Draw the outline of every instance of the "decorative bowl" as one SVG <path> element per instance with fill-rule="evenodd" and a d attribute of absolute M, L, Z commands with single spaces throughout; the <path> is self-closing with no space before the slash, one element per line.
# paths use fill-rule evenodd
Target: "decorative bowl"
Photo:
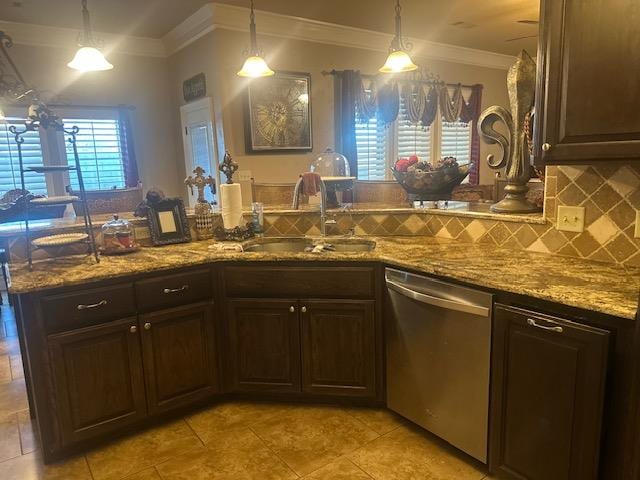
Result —
<path fill-rule="evenodd" d="M 427 201 L 450 200 L 454 188 L 462 183 L 462 181 L 470 174 L 471 164 L 447 167 L 430 171 L 413 171 L 401 172 L 392 167 L 392 172 L 396 180 L 407 193 L 410 201 Z"/>

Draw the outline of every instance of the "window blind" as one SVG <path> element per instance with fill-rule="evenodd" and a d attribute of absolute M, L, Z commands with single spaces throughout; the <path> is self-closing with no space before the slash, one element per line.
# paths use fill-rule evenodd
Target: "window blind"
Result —
<path fill-rule="evenodd" d="M 457 158 L 459 164 L 466 164 L 470 163 L 471 135 L 471 123 L 457 122 L 443 122 L 441 130 L 441 154 L 443 158 L 449 156 Z"/>
<path fill-rule="evenodd" d="M 374 117 L 365 123 L 356 120 L 355 132 L 356 130 L 357 164 L 358 168 L 357 177 L 361 180 L 385 180 L 386 176 L 386 130 L 383 124 Z"/>
<path fill-rule="evenodd" d="M 430 161 L 431 153 L 431 133 L 429 127 L 424 127 L 419 124 L 411 124 L 408 118 L 404 102 L 401 97 L 399 113 L 397 120 L 397 158 L 407 158 L 413 155 L 417 155 L 421 161 Z"/>
<path fill-rule="evenodd" d="M 14 136 L 9 130 L 10 125 L 15 125 L 21 130 L 24 126 L 24 120 L 16 118 L 7 118 L 5 123 L 0 124 L 0 196 L 10 190 L 21 188 L 18 148 Z M 23 163 L 25 169 L 32 166 L 43 166 L 43 156 L 39 130 L 26 132 L 23 136 L 24 141 L 22 145 Z M 25 188 L 35 194 L 47 194 L 47 187 L 44 174 L 32 172 L 25 172 Z"/>
<path fill-rule="evenodd" d="M 64 123 L 66 127 L 78 126 L 77 145 L 79 159 L 86 190 L 105 190 L 125 187 L 125 180 L 119 121 L 114 119 L 65 118 Z M 69 165 L 75 165 L 72 145 L 66 141 L 66 152 Z M 71 186 L 75 190 L 79 189 L 76 171 L 70 171 Z"/>

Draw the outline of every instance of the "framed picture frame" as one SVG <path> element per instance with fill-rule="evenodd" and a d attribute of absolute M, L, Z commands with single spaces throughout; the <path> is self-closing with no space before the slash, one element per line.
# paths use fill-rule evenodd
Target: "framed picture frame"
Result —
<path fill-rule="evenodd" d="M 183 201 L 179 198 L 165 198 L 150 206 L 148 210 L 148 220 L 152 243 L 155 246 L 189 242 L 191 241 L 191 234 Z"/>
<path fill-rule="evenodd" d="M 313 147 L 311 95 L 311 77 L 310 73 L 292 72 L 277 72 L 274 76 L 254 79 L 249 82 L 246 91 L 245 114 L 245 149 L 247 154 L 270 153 L 288 153 L 311 152 Z"/>

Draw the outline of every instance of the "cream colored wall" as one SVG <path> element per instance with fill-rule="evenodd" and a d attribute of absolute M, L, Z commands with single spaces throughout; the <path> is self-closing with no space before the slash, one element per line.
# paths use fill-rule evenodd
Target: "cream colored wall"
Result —
<path fill-rule="evenodd" d="M 55 95 L 64 103 L 84 105 L 132 105 L 136 107 L 132 114 L 132 125 L 140 177 L 145 189 L 157 185 L 169 196 L 184 194 L 180 176 L 175 175 L 178 162 L 182 165 L 182 147 L 179 142 L 174 120 L 176 109 L 168 69 L 168 59 L 113 54 L 108 57 L 115 67 L 112 71 L 88 73 L 81 75 L 65 66 L 73 56 L 74 50 L 16 45 L 10 51 L 27 81 L 48 95 Z"/>
<path fill-rule="evenodd" d="M 199 72 L 206 74 L 210 93 L 218 88 L 223 118 L 225 143 L 243 170 L 250 170 L 256 180 L 262 182 L 294 182 L 300 172 L 306 171 L 314 157 L 326 148 L 335 146 L 334 103 L 333 77 L 321 75 L 322 70 L 358 69 L 365 73 L 374 73 L 384 59 L 384 54 L 365 50 L 267 37 L 259 37 L 259 45 L 266 53 L 270 65 L 273 69 L 312 73 L 312 90 L 311 94 L 314 150 L 308 154 L 246 155 L 244 144 L 243 104 L 246 81 L 235 76 L 243 60 L 243 50 L 247 47 L 248 37 L 244 33 L 225 30 L 217 30 L 208 34 L 171 57 L 170 62 L 177 99 L 182 105 L 182 81 Z M 494 104 L 507 105 L 506 71 L 439 61 L 433 61 L 417 58 L 420 64 L 425 65 L 447 82 L 468 84 L 479 83 L 484 84 L 483 99 L 483 108 Z M 496 148 L 482 144 L 480 183 L 493 183 L 493 172 L 486 166 L 485 157 L 490 152 L 498 153 Z"/>

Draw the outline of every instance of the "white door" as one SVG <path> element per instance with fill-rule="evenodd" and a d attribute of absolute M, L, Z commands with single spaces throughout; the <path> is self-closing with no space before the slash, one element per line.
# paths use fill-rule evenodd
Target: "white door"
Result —
<path fill-rule="evenodd" d="M 187 176 L 192 174 L 193 170 L 198 166 L 202 167 L 208 175 L 213 176 L 216 181 L 216 188 L 219 187 L 218 159 L 216 154 L 218 150 L 214 133 L 214 114 L 212 101 L 210 97 L 205 97 L 181 107 L 181 116 L 184 152 L 185 158 L 185 169 Z M 215 202 L 217 199 L 208 187 L 205 191 L 205 198 L 210 202 Z M 194 207 L 198 196 L 194 190 L 194 195 L 189 195 L 189 206 Z"/>

